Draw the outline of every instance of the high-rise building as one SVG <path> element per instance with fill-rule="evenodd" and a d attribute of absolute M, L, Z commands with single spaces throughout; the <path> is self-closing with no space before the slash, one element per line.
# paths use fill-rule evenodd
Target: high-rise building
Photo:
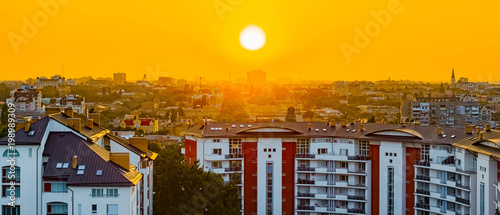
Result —
<path fill-rule="evenodd" d="M 126 73 L 114 73 L 113 75 L 113 79 L 114 83 L 118 85 L 122 85 L 126 83 Z"/>
<path fill-rule="evenodd" d="M 247 72 L 247 84 L 252 85 L 261 85 L 266 83 L 266 71 L 265 73 L 262 69 L 258 69 L 256 70 L 252 70 L 249 72 Z"/>
<path fill-rule="evenodd" d="M 242 211 L 244 215 L 253 214 L 404 214 L 493 214 L 500 199 L 498 167 L 500 158 L 500 132 L 492 130 L 488 127 L 484 130 L 477 130 L 468 125 L 466 129 L 446 127 L 374 124 L 349 124 L 344 121 L 340 124 L 315 122 L 308 123 L 207 123 L 184 132 L 185 138 L 185 156 L 187 164 L 193 164 L 197 159 L 205 171 L 221 174 L 226 182 L 233 181 L 237 183 L 243 206 Z"/>

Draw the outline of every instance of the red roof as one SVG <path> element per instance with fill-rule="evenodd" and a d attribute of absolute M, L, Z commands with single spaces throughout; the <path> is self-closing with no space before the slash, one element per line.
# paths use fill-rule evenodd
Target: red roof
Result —
<path fill-rule="evenodd" d="M 141 121 L 141 126 L 149 126 L 151 121 L 155 121 L 152 119 L 140 119 Z"/>
<path fill-rule="evenodd" d="M 134 124 L 133 120 L 124 120 L 126 126 L 134 126 Z"/>

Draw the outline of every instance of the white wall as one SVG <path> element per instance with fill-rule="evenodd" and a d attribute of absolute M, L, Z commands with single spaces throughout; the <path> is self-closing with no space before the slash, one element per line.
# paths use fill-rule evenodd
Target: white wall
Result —
<path fill-rule="evenodd" d="M 282 150 L 282 143 L 280 138 L 259 138 L 257 144 L 257 148 L 258 152 L 257 155 L 257 214 L 266 214 L 267 190 L 267 181 L 266 168 L 267 162 L 273 162 L 273 214 L 281 214 L 282 208 Z M 264 152 L 264 148 L 276 149 L 276 152 Z M 267 157 L 271 154 L 271 158 Z"/>

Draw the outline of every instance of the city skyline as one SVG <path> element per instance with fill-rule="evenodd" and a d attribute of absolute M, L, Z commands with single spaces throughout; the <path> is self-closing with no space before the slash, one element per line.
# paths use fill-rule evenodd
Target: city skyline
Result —
<path fill-rule="evenodd" d="M 140 80 L 145 72 L 189 79 L 210 74 L 220 80 L 243 77 L 247 71 L 259 68 L 267 72 L 270 80 L 280 77 L 316 80 L 377 80 L 389 78 L 396 80 L 405 79 L 438 82 L 450 80 L 449 70 L 454 67 L 458 77 L 467 77 L 472 81 L 499 82 L 500 78 L 495 76 L 500 70 L 500 66 L 494 63 L 495 51 L 499 48 L 498 35 L 498 23 L 494 22 L 494 8 L 498 8 L 498 2 L 485 2 L 473 4 L 457 2 L 453 4 L 418 1 L 384 1 L 368 3 L 350 2 L 327 2 L 312 4 L 299 4 L 291 2 L 237 1 L 228 2 L 218 0 L 202 2 L 129 3 L 116 4 L 90 1 L 84 3 L 72 1 L 58 1 L 54 7 L 33 2 L 29 3 L 7 2 L 0 10 L 4 17 L 0 34 L 5 35 L 5 39 L 0 41 L 3 56 L 0 60 L 0 68 L 3 72 L 2 80 L 20 80 L 59 72 L 64 61 L 64 75 L 70 77 L 86 74 L 97 74 L 108 77 L 117 72 L 126 72 L 130 80 Z M 253 24 L 259 26 L 266 34 L 266 43 L 261 49 L 253 51 L 244 49 L 238 42 L 239 34 L 246 26 Z"/>

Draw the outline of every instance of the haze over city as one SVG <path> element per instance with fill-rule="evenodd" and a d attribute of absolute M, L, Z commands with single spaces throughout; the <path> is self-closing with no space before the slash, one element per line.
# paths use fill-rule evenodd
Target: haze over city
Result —
<path fill-rule="evenodd" d="M 0 35 L 6 36 L 0 42 L 0 69 L 3 80 L 24 80 L 31 77 L 61 74 L 61 65 L 64 61 L 64 77 L 79 77 L 85 74 L 110 77 L 117 72 L 126 72 L 130 80 L 140 80 L 150 67 L 163 76 L 190 79 L 201 75 L 216 80 L 228 80 L 230 72 L 233 80 L 243 77 L 249 70 L 260 68 L 266 71 L 270 80 L 282 77 L 311 80 L 359 80 L 404 79 L 440 82 L 449 80 L 449 70 L 454 66 L 458 77 L 466 76 L 472 81 L 500 81 L 500 65 L 496 63 L 500 46 L 499 37 L 499 24 L 495 15 L 500 3 L 493 1 L 457 2 L 405 1 L 329 1 L 309 3 L 296 1 L 213 1 L 119 2 L 85 1 L 66 1 L 45 18 L 38 13 L 46 8 L 35 1 L 7 1 L 1 3 Z M 239 35 L 243 28 L 252 24 L 259 26 L 266 33 L 266 43 L 262 48 L 254 51 L 243 48 L 239 42 Z M 36 31 L 27 36 L 25 31 L 31 24 Z M 162 70 L 155 70 L 158 64 Z"/>

